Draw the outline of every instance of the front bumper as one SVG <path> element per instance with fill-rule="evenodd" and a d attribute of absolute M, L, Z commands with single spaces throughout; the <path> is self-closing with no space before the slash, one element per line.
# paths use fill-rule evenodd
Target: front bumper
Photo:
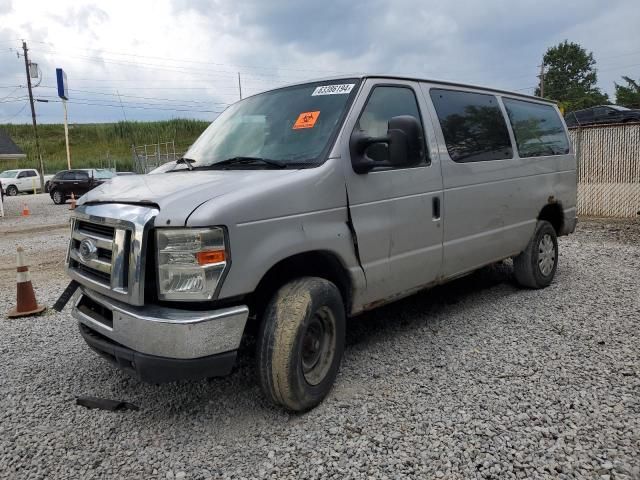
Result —
<path fill-rule="evenodd" d="M 122 303 L 86 289 L 81 289 L 74 299 L 72 315 L 79 322 L 82 335 L 90 346 L 124 369 L 142 379 L 154 382 L 222 375 L 230 371 L 243 334 L 249 311 L 245 305 L 208 311 L 184 310 L 153 305 L 138 307 Z M 150 374 L 152 367 L 171 373 L 170 379 L 158 380 L 162 373 Z M 207 366 L 211 366 L 211 373 L 206 372 Z"/>

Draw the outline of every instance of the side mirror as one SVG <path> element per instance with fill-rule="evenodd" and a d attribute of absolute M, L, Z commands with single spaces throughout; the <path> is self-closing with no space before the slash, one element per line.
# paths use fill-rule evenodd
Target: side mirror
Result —
<path fill-rule="evenodd" d="M 423 153 L 423 137 L 421 125 L 415 117 L 408 115 L 392 117 L 388 124 L 389 152 L 389 162 L 394 166 L 414 166 L 420 163 Z"/>
<path fill-rule="evenodd" d="M 392 117 L 388 123 L 387 135 L 383 137 L 370 137 L 361 131 L 354 131 L 350 140 L 350 149 L 351 159 L 354 171 L 359 174 L 367 173 L 377 166 L 407 167 L 419 164 L 423 154 L 423 137 L 421 125 L 415 117 L 408 115 Z M 369 147 L 380 149 L 386 147 L 388 154 L 388 161 L 376 161 L 370 158 L 367 154 Z"/>

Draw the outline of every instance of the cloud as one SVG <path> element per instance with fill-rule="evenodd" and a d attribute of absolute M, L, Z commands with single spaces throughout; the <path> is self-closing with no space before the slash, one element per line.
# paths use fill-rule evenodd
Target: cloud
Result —
<path fill-rule="evenodd" d="M 11 11 L 12 7 L 12 0 L 0 0 L 0 15 L 5 14 Z"/>
<path fill-rule="evenodd" d="M 537 82 L 538 66 L 546 48 L 565 39 L 576 41 L 594 54 L 598 62 L 600 86 L 611 95 L 614 81 L 624 74 L 640 78 L 640 51 L 633 46 L 640 45 L 640 11 L 635 0 L 604 2 L 593 0 L 544 0 L 514 3 L 510 0 L 460 0 L 453 2 L 418 0 L 328 2 L 199 0 L 147 0 L 81 4 L 73 0 L 59 0 L 54 3 L 10 2 L 0 1 L 0 86 L 24 83 L 24 66 L 6 46 L 19 47 L 19 38 L 28 38 L 32 59 L 39 62 L 45 76 L 36 94 L 55 100 L 53 72 L 57 66 L 66 68 L 74 103 L 69 105 L 71 118 L 76 121 L 120 120 L 124 109 L 128 119 L 149 119 L 186 116 L 210 119 L 227 104 L 238 99 L 237 75 L 240 71 L 245 95 L 290 82 L 351 72 L 393 73 L 481 84 L 531 93 Z M 60 122 L 59 104 L 37 104 L 40 121 Z M 0 121 L 15 112 L 20 103 L 0 103 Z M 0 87 L 0 99 L 11 90 Z M 27 111 L 16 119 L 28 122 Z"/>
<path fill-rule="evenodd" d="M 86 5 L 78 7 L 67 8 L 64 14 L 53 13 L 49 15 L 50 18 L 60 23 L 66 27 L 73 28 L 79 31 L 90 32 L 98 25 L 109 20 L 109 15 L 102 9 L 94 5 Z"/>

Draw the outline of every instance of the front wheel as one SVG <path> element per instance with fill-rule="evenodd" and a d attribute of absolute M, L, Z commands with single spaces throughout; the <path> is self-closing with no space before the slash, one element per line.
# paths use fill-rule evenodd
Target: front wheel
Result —
<path fill-rule="evenodd" d="M 17 187 L 13 185 L 11 185 L 6 188 L 6 195 L 9 196 L 15 196 L 19 194 Z"/>
<path fill-rule="evenodd" d="M 344 304 L 340 292 L 334 284 L 324 279 L 313 277 L 304 277 L 290 282 L 281 287 L 271 300 L 265 310 L 260 329 L 257 348 L 257 367 L 259 382 L 264 393 L 271 401 L 293 411 L 306 411 L 318 405 L 328 394 L 336 378 L 344 350 L 346 317 Z"/>
<path fill-rule="evenodd" d="M 51 196 L 54 203 L 58 205 L 63 204 L 64 204 L 66 200 L 62 192 L 61 191 L 56 189 L 52 192 Z"/>
<path fill-rule="evenodd" d="M 538 221 L 533 235 L 526 249 L 516 257 L 514 259 L 514 272 L 517 283 L 525 287 L 537 289 L 547 287 L 551 282 L 556 272 L 558 261 L 558 248 L 556 232 L 552 225 L 546 221 Z"/>

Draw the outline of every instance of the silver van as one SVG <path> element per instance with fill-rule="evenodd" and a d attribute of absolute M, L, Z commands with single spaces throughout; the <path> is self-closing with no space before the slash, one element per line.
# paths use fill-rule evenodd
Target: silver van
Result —
<path fill-rule="evenodd" d="M 233 369 L 240 343 L 247 332 L 257 332 L 256 353 L 258 380 L 268 399 L 290 410 L 305 411 L 317 405 L 328 393 L 336 377 L 344 350 L 346 318 L 466 274 L 486 265 L 513 257 L 515 281 L 526 288 L 544 288 L 552 282 L 558 263 L 557 237 L 573 232 L 576 222 L 576 163 L 562 117 L 553 102 L 516 93 L 438 81 L 389 76 L 357 76 L 302 83 L 257 94 L 232 105 L 214 121 L 173 168 L 163 174 L 118 177 L 84 195 L 73 215 L 67 262 L 67 274 L 81 286 L 73 298 L 73 312 L 86 343 L 112 363 L 140 379 L 151 383 L 226 375 Z"/>

